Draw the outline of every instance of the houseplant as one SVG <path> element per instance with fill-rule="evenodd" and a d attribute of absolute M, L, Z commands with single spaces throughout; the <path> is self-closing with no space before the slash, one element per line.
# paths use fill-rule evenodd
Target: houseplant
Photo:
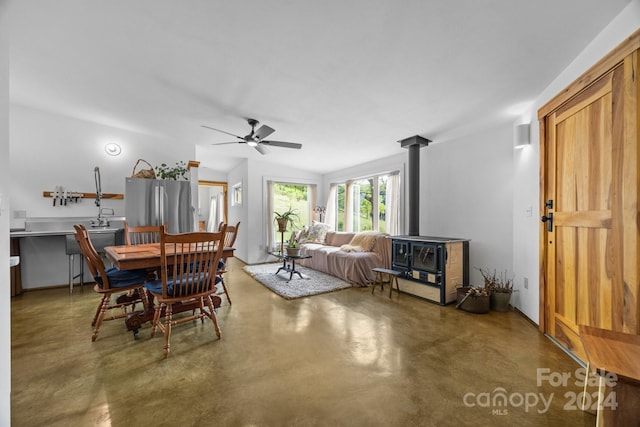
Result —
<path fill-rule="evenodd" d="M 187 176 L 188 170 L 185 163 L 182 161 L 176 163 L 176 167 L 171 167 L 164 163 L 159 166 L 155 167 L 156 172 L 156 176 L 160 179 L 164 179 L 177 180 L 181 179 L 188 180 Z"/>
<path fill-rule="evenodd" d="M 513 278 L 508 278 L 506 270 L 504 273 L 496 274 L 495 269 L 493 273 L 491 273 L 487 270 L 479 269 L 480 272 L 485 282 L 485 287 L 490 290 L 490 307 L 492 311 L 505 312 L 509 310 L 510 299 L 513 292 Z"/>
<path fill-rule="evenodd" d="M 287 225 L 295 226 L 295 221 L 299 218 L 295 210 L 290 207 L 288 210 L 281 213 L 274 211 L 275 216 L 275 220 L 278 225 L 278 232 L 282 233 L 287 231 Z"/>
<path fill-rule="evenodd" d="M 300 249 L 298 245 L 297 240 L 295 237 L 291 237 L 293 238 L 289 241 L 288 248 L 287 246 L 286 251 L 288 256 L 295 256 L 293 257 L 299 256 L 300 252 Z"/>

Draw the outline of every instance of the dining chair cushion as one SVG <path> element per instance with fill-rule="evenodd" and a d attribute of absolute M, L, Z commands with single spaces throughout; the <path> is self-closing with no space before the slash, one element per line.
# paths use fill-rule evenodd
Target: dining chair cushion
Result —
<path fill-rule="evenodd" d="M 194 262 L 196 263 L 191 263 L 189 266 L 189 271 L 193 272 L 199 268 L 199 262 Z M 217 269 L 219 270 L 223 270 L 226 268 L 226 264 L 221 258 L 218 262 L 218 266 Z"/>
<path fill-rule="evenodd" d="M 117 268 L 113 267 L 105 270 L 109 283 L 109 286 L 114 288 L 131 286 L 132 285 L 144 283 L 147 277 L 147 273 L 145 269 L 129 270 L 118 270 Z M 95 282 L 101 286 L 103 285 L 102 277 L 98 276 L 94 276 Z"/>
<path fill-rule="evenodd" d="M 162 280 L 158 279 L 144 283 L 144 287 L 151 292 L 157 294 L 162 294 Z M 173 296 L 174 292 L 174 285 L 175 283 L 173 277 L 167 279 L 167 296 Z M 192 274 L 190 273 L 183 275 L 183 277 L 180 281 L 182 282 L 187 275 L 190 280 Z M 215 276 L 215 284 L 218 284 L 221 280 L 220 276 Z M 205 273 L 200 273 L 202 277 Z"/>

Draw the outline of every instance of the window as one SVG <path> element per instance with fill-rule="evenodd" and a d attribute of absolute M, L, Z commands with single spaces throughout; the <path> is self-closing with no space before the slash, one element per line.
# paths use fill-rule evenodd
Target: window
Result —
<path fill-rule="evenodd" d="M 341 231 L 362 231 L 373 230 L 397 235 L 399 216 L 398 208 L 399 186 L 399 173 L 395 173 L 372 176 L 342 183 L 334 184 L 330 197 L 335 197 L 334 208 L 335 229 Z"/>
<path fill-rule="evenodd" d="M 232 191 L 232 200 L 231 202 L 232 206 L 241 206 L 242 204 L 242 184 L 241 182 L 234 185 L 233 184 Z"/>
<path fill-rule="evenodd" d="M 295 211 L 298 217 L 295 222 L 294 229 L 288 226 L 287 231 L 300 230 L 306 225 L 310 225 L 313 215 L 313 209 L 315 205 L 316 194 L 316 185 L 268 181 L 269 201 L 269 213 L 270 223 L 268 228 L 269 232 L 269 244 L 272 249 L 283 239 L 288 240 L 288 235 L 282 236 L 277 232 L 278 228 L 275 220 L 275 216 L 274 212 L 283 212 L 291 209 Z"/>

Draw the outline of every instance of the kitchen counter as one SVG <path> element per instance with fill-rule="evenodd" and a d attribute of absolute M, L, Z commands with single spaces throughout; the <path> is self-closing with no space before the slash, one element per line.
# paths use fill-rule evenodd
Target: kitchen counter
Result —
<path fill-rule="evenodd" d="M 75 238 L 74 224 L 84 224 L 91 236 L 94 244 L 98 250 L 106 245 L 123 244 L 125 217 L 108 216 L 110 226 L 92 227 L 91 222 L 96 217 L 43 217 L 26 219 L 24 228 L 14 228 L 10 230 L 11 243 L 16 253 L 11 254 L 21 256 L 21 264 L 15 268 L 21 271 L 21 288 L 28 289 L 56 286 L 66 283 L 71 286 L 75 272 L 83 260 L 78 256 L 74 262 L 74 255 L 81 253 Z M 86 279 L 91 279 L 87 272 Z"/>
<path fill-rule="evenodd" d="M 90 233 L 113 233 L 124 229 L 125 217 L 109 217 L 109 226 L 104 227 L 95 227 L 91 226 L 91 220 L 96 219 L 92 217 L 43 217 L 41 218 L 28 218 L 25 223 L 25 227 L 21 229 L 14 228 L 10 230 L 10 238 L 49 236 L 53 236 L 75 234 L 73 224 L 83 224 Z"/>

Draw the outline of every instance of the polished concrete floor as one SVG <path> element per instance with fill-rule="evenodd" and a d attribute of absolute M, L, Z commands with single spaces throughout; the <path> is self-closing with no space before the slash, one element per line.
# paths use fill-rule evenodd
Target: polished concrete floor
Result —
<path fill-rule="evenodd" d="M 223 339 L 217 340 L 211 323 L 190 322 L 173 328 L 171 355 L 163 360 L 161 334 L 151 339 L 146 325 L 135 341 L 120 320 L 105 322 L 96 342 L 91 342 L 91 320 L 99 297 L 87 286 L 71 295 L 63 288 L 28 292 L 12 300 L 12 426 L 338 426 L 594 426 L 595 416 L 577 409 L 573 399 L 581 390 L 574 374 L 579 365 L 538 332 L 537 328 L 517 312 L 478 315 L 456 310 L 454 306 L 442 307 L 404 294 L 389 301 L 387 292 L 372 295 L 369 288 L 356 288 L 295 300 L 284 300 L 242 272 L 242 263 L 231 259 L 227 280 L 234 305 L 223 304 L 217 312 Z M 569 380 L 555 382 L 563 374 Z"/>

